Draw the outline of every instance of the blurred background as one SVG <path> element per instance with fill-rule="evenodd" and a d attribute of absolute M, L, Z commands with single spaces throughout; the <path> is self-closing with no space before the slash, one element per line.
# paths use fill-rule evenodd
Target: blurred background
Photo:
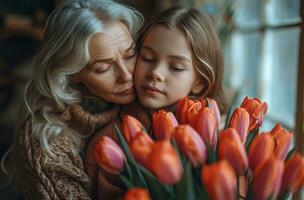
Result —
<path fill-rule="evenodd" d="M 278 122 L 289 130 L 293 130 L 296 136 L 294 143 L 303 155 L 304 126 L 304 2 L 300 0 L 121 0 L 120 2 L 130 5 L 141 11 L 147 20 L 154 14 L 174 5 L 181 5 L 187 7 L 194 7 L 208 13 L 212 17 L 221 40 L 225 61 L 225 76 L 224 85 L 230 105 L 238 106 L 245 96 L 260 98 L 268 103 L 269 109 L 262 128 L 264 131 L 268 131 Z M 44 32 L 44 25 L 48 16 L 61 0 L 1 0 L 0 5 L 0 156 L 2 156 L 11 143 L 13 136 L 15 123 L 19 105 L 23 102 L 23 93 L 24 87 L 31 74 L 31 59 L 38 47 Z M 1 171 L 0 199 L 23 199 L 20 195 L 13 192 L 10 186 L 5 183 L 3 174 Z M 298 194 L 294 199 L 302 199 Z"/>

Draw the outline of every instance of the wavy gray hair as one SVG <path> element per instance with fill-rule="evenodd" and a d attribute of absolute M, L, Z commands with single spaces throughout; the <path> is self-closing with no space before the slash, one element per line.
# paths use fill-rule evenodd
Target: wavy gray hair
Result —
<path fill-rule="evenodd" d="M 32 77 L 27 86 L 25 92 L 25 99 L 27 110 L 27 115 L 26 120 L 31 120 L 32 132 L 33 136 L 39 139 L 43 148 L 52 155 L 52 148 L 49 143 L 49 139 L 63 132 L 69 135 L 75 145 L 72 145 L 73 152 L 77 153 L 80 136 L 72 132 L 59 118 L 58 111 L 63 111 L 67 105 L 77 104 L 81 101 L 80 91 L 71 87 L 70 79 L 71 75 L 76 73 L 85 67 L 89 60 L 88 42 L 95 33 L 103 31 L 104 25 L 112 21 L 121 21 L 126 25 L 133 36 L 134 36 L 143 23 L 143 18 L 141 14 L 133 8 L 108 0 L 66 0 L 51 14 L 47 22 L 45 34 L 42 43 L 41 48 L 34 57 L 33 66 L 34 66 Z"/>

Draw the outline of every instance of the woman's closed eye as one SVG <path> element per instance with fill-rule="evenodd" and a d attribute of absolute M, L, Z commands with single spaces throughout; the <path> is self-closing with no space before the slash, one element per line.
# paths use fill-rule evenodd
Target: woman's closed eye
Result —
<path fill-rule="evenodd" d="M 129 50 L 124 57 L 125 60 L 129 60 L 135 57 L 137 53 L 135 48 L 134 48 L 130 50 Z"/>
<path fill-rule="evenodd" d="M 103 73 L 109 70 L 110 68 L 111 70 L 112 64 L 108 63 L 96 63 L 94 67 L 95 70 L 93 70 L 97 73 Z"/>

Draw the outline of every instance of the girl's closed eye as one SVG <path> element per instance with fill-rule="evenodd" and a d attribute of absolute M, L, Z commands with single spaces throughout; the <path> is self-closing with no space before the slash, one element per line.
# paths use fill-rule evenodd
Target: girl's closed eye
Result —
<path fill-rule="evenodd" d="M 169 65 L 170 70 L 176 72 L 181 72 L 186 70 L 184 66 L 177 64 L 173 64 Z"/>
<path fill-rule="evenodd" d="M 143 55 L 143 54 L 139 57 L 145 62 L 154 62 L 155 60 L 156 59 L 152 56 L 148 55 Z"/>

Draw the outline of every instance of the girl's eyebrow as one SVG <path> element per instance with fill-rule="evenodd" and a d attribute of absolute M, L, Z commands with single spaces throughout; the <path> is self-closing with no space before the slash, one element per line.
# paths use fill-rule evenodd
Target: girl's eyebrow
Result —
<path fill-rule="evenodd" d="M 191 60 L 184 56 L 180 55 L 171 55 L 168 57 L 175 59 L 188 62 L 189 63 L 191 63 Z M 152 48 L 148 46 L 142 46 L 142 49 L 146 49 L 152 51 L 154 53 L 156 53 L 156 51 Z"/>

